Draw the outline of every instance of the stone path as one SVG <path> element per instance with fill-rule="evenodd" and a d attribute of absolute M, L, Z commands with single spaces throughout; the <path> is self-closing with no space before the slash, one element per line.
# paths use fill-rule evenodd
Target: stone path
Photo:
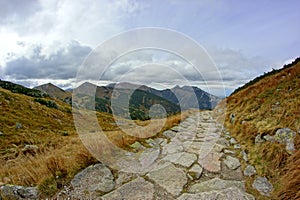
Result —
<path fill-rule="evenodd" d="M 211 199 L 230 199 L 234 200 L 249 199 L 256 199 L 251 195 L 246 193 L 243 178 L 240 161 L 235 155 L 235 150 L 232 146 L 236 145 L 236 141 L 229 141 L 230 137 L 223 133 L 223 127 L 211 118 L 211 111 L 204 111 L 191 116 L 181 123 L 179 127 L 174 127 L 170 130 L 164 132 L 162 137 L 147 140 L 149 148 L 145 147 L 139 155 L 138 164 L 133 167 L 138 167 L 148 166 L 147 170 L 143 170 L 139 173 L 132 173 L 121 171 L 113 171 L 106 166 L 101 164 L 91 166 L 76 175 L 69 187 L 67 187 L 57 195 L 56 199 L 92 199 L 115 200 L 128 199 L 141 200 L 176 199 L 180 200 Z M 142 145 L 134 145 L 140 148 Z M 248 169 L 249 173 L 254 169 Z"/>

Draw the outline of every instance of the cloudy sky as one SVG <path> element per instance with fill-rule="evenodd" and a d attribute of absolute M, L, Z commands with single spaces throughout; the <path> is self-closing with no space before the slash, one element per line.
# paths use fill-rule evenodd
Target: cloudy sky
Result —
<path fill-rule="evenodd" d="M 61 87 L 66 88 L 72 87 L 76 81 L 76 75 L 80 67 L 92 50 L 111 38 L 125 31 L 145 27 L 156 27 L 173 30 L 190 38 L 200 45 L 215 64 L 222 78 L 222 82 L 210 76 L 205 79 L 196 76 L 187 62 L 173 55 L 158 50 L 152 51 L 143 50 L 127 54 L 108 67 L 104 75 L 100 79 L 104 82 L 127 80 L 138 81 L 143 78 L 145 84 L 155 85 L 159 88 L 186 84 L 175 77 L 182 76 L 191 84 L 211 88 L 211 92 L 221 96 L 220 88 L 223 84 L 227 95 L 237 87 L 263 73 L 282 66 L 300 56 L 300 22 L 299 1 L 295 0 L 278 1 L 270 0 L 241 1 L 235 0 L 218 1 L 214 0 L 163 0 L 140 1 L 130 0 L 81 0 L 76 1 L 68 0 L 0 0 L 0 78 L 16 82 L 31 87 L 44 83 L 51 82 Z M 167 72 L 174 68 L 175 72 Z"/>

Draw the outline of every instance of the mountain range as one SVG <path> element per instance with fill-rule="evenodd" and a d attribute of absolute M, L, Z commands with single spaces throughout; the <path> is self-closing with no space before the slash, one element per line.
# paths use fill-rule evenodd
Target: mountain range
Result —
<path fill-rule="evenodd" d="M 193 108 L 204 109 L 213 109 L 221 99 L 204 91 L 199 88 L 191 86 L 185 86 L 181 87 L 177 86 L 171 89 L 159 90 L 143 85 L 138 85 L 126 82 L 109 84 L 105 86 L 97 86 L 89 82 L 85 82 L 73 90 L 76 94 L 80 94 L 90 96 L 95 96 L 95 109 L 98 111 L 117 114 L 119 116 L 128 118 L 144 120 L 149 119 L 149 109 L 156 104 L 163 106 L 167 115 L 172 115 L 181 111 Z M 51 96 L 65 101 L 71 103 L 72 93 L 64 90 L 50 83 L 42 85 L 33 88 Z M 156 110 L 152 110 L 152 117 L 163 117 L 164 112 L 160 109 Z M 83 103 L 85 108 L 93 109 L 92 102 L 89 100 Z"/>

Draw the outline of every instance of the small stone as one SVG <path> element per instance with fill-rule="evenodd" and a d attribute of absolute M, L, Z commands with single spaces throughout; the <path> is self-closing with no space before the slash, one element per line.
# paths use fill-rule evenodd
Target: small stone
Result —
<path fill-rule="evenodd" d="M 240 149 L 241 147 L 241 145 L 240 144 L 236 144 L 232 147 L 234 147 L 234 149 Z"/>
<path fill-rule="evenodd" d="M 262 136 L 260 134 L 256 136 L 255 139 L 255 143 L 256 145 L 262 143 L 263 143 L 266 141 L 260 137 Z"/>
<path fill-rule="evenodd" d="M 269 134 L 262 137 L 267 141 L 272 142 L 272 143 L 275 142 L 275 138 L 272 136 L 270 136 Z"/>
<path fill-rule="evenodd" d="M 137 142 L 136 142 L 132 144 L 131 143 L 130 147 L 138 151 L 144 150 L 145 148 L 141 143 Z"/>
<path fill-rule="evenodd" d="M 276 141 L 281 143 L 284 144 L 288 142 L 286 141 L 293 140 L 296 135 L 296 133 L 295 132 L 288 128 L 280 128 L 282 129 L 278 129 L 275 134 L 274 137 Z"/>
<path fill-rule="evenodd" d="M 296 136 L 296 132 L 295 132 L 288 128 L 281 128 L 283 129 L 278 129 L 275 134 L 274 137 L 277 142 L 281 143 L 286 145 L 286 149 L 289 153 L 293 153 L 291 152 L 295 151 L 294 142 L 294 137 Z"/>
<path fill-rule="evenodd" d="M 244 175 L 247 176 L 252 176 L 256 174 L 256 169 L 251 165 L 247 165 L 247 166 L 244 171 Z"/>
<path fill-rule="evenodd" d="M 164 132 L 163 131 L 163 135 L 166 137 L 171 139 L 175 137 L 176 136 L 176 132 L 174 131 L 168 130 Z"/>
<path fill-rule="evenodd" d="M 0 136 L 3 136 L 4 134 L 4 133 L 0 131 Z"/>
<path fill-rule="evenodd" d="M 254 181 L 252 185 L 252 187 L 259 191 L 260 194 L 266 196 L 270 196 L 270 192 L 274 189 L 273 188 L 272 184 L 268 181 L 266 177 L 262 177 L 258 176 Z"/>
<path fill-rule="evenodd" d="M 226 149 L 224 151 L 225 154 L 233 154 L 234 156 L 235 152 L 227 149 Z"/>
<path fill-rule="evenodd" d="M 179 127 L 177 126 L 175 126 L 171 128 L 172 131 L 177 132 L 179 131 Z"/>
<path fill-rule="evenodd" d="M 37 153 L 39 149 L 37 145 L 25 145 L 25 146 L 22 150 L 23 153 L 25 154 L 29 153 L 32 154 L 36 154 Z"/>
<path fill-rule="evenodd" d="M 192 178 L 192 180 L 199 179 L 203 171 L 203 169 L 200 165 L 196 164 L 194 164 L 189 171 L 189 173 L 188 173 Z"/>
<path fill-rule="evenodd" d="M 231 145 L 236 144 L 237 144 L 237 140 L 236 142 L 235 138 L 231 138 L 229 142 L 231 143 L 229 144 L 233 144 Z"/>
<path fill-rule="evenodd" d="M 241 152 L 242 157 L 245 162 L 248 162 L 248 157 L 247 153 L 243 150 Z"/>
<path fill-rule="evenodd" d="M 22 128 L 22 124 L 18 122 L 17 121 L 15 127 L 16 125 L 16 129 L 21 129 Z"/>
<path fill-rule="evenodd" d="M 239 159 L 236 158 L 231 156 L 226 156 L 226 159 L 224 161 L 225 164 L 229 169 L 234 170 L 241 166 Z"/>

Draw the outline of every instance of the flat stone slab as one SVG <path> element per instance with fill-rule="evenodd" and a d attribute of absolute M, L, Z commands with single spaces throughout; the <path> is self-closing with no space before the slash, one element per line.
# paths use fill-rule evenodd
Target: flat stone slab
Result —
<path fill-rule="evenodd" d="M 221 153 L 214 152 L 210 152 L 203 158 L 202 159 L 200 154 L 199 156 L 198 163 L 205 169 L 210 172 L 219 172 L 221 169 L 221 163 L 220 158 L 221 158 L 223 154 Z"/>
<path fill-rule="evenodd" d="M 91 195 L 93 195 L 99 192 L 108 192 L 114 189 L 115 185 L 114 178 L 109 168 L 102 164 L 95 164 L 97 165 L 90 166 L 85 169 L 76 175 L 72 181 L 71 182 L 72 187 L 73 185 L 74 191 L 76 193 L 80 191 L 82 192 L 86 191 Z M 74 194 L 75 196 L 80 194 Z"/>
<path fill-rule="evenodd" d="M 227 188 L 234 187 L 238 188 L 243 191 L 245 191 L 244 184 L 244 183 L 240 181 L 228 180 L 224 180 L 217 178 L 213 178 L 213 179 L 192 185 L 188 192 L 192 193 L 207 192 L 215 190 L 222 190 Z"/>
<path fill-rule="evenodd" d="M 187 182 L 187 178 L 183 170 L 175 167 L 173 164 L 169 164 L 169 165 L 156 171 L 153 171 L 148 174 L 148 177 L 153 181 L 173 195 L 176 196 L 180 194 L 184 186 Z"/>
<path fill-rule="evenodd" d="M 236 200 L 255 200 L 254 196 L 250 195 L 251 194 L 246 193 L 235 187 L 229 187 L 231 188 L 224 189 L 220 191 L 216 191 L 204 192 L 194 194 L 186 193 L 182 194 L 179 198 L 176 199 L 180 200 L 223 200 L 227 200 L 231 199 Z"/>
<path fill-rule="evenodd" d="M 181 142 L 178 140 L 174 140 L 164 146 L 162 150 L 162 154 L 170 154 L 175 153 L 182 152 L 184 149 Z"/>
<path fill-rule="evenodd" d="M 165 157 L 162 159 L 171 162 L 175 164 L 179 164 L 180 165 L 188 168 L 197 160 L 197 156 L 194 154 L 183 152 L 181 153 L 169 154 Z"/>
<path fill-rule="evenodd" d="M 225 164 L 229 169 L 234 170 L 241 166 L 239 159 L 231 156 L 226 156 L 225 160 L 224 161 Z"/>
<path fill-rule="evenodd" d="M 116 200 L 127 199 L 148 200 L 152 200 L 154 195 L 154 185 L 141 177 L 138 178 L 123 185 L 117 189 L 101 197 L 102 200 Z"/>

